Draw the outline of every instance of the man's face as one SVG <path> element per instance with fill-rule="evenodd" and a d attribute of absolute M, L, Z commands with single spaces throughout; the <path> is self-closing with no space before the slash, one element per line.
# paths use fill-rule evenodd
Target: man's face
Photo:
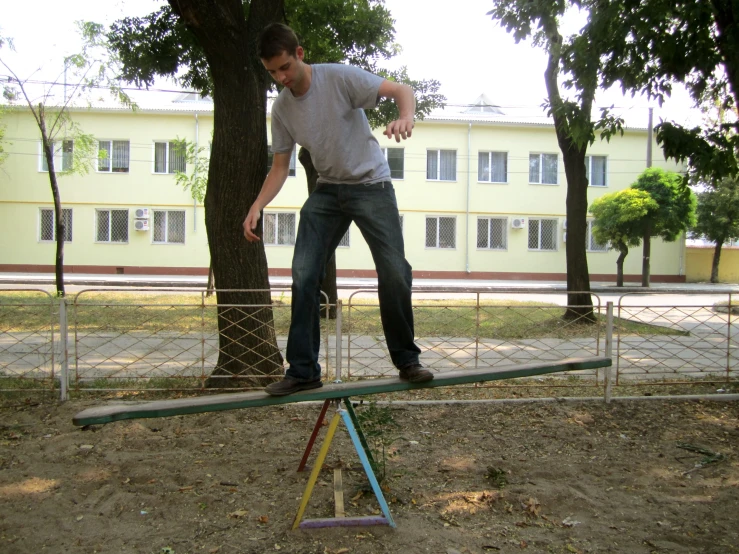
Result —
<path fill-rule="evenodd" d="M 275 81 L 291 90 L 299 89 L 304 77 L 304 66 L 302 62 L 304 55 L 302 47 L 298 47 L 295 56 L 291 55 L 284 51 L 279 55 L 268 59 L 261 59 L 264 66 Z"/>

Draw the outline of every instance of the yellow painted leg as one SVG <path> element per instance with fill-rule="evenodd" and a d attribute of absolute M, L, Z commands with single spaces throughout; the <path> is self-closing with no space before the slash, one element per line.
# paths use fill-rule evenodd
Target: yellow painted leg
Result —
<path fill-rule="evenodd" d="M 305 490 L 302 498 L 301 503 L 292 528 L 294 530 L 298 528 L 301 521 L 316 482 L 326 457 L 335 432 L 341 419 L 341 415 L 337 412 L 331 421 L 323 444 L 316 460 Z"/>

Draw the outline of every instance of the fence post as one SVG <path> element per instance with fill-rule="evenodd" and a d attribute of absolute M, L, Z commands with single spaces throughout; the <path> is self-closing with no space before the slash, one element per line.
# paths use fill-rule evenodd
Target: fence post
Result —
<path fill-rule="evenodd" d="M 726 381 L 729 382 L 731 377 L 731 350 L 732 346 L 731 337 L 732 314 L 733 308 L 732 304 L 733 302 L 733 297 L 731 292 L 727 295 L 729 296 L 727 308 L 727 342 L 726 365 Z"/>
<path fill-rule="evenodd" d="M 336 339 L 335 356 L 336 354 L 335 369 L 335 383 L 341 383 L 342 357 L 342 319 L 343 305 L 341 299 L 336 299 L 336 311 L 335 322 L 336 328 L 335 333 Z"/>
<path fill-rule="evenodd" d="M 605 356 L 612 359 L 613 345 L 613 309 L 614 305 L 612 301 L 608 301 L 606 305 L 606 325 L 605 348 Z M 605 376 L 604 399 L 606 403 L 610 403 L 612 390 L 612 378 L 613 366 L 611 365 L 605 369 Z"/>
<path fill-rule="evenodd" d="M 60 390 L 60 400 L 65 401 L 69 400 L 68 386 L 69 380 L 68 345 L 68 324 L 66 300 L 63 296 L 59 302 L 59 313 L 61 357 Z"/>

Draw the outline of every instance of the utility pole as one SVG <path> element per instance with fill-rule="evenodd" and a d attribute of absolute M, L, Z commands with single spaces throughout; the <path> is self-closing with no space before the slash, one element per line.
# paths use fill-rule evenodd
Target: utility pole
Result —
<path fill-rule="evenodd" d="M 642 275 L 642 287 L 650 287 L 650 267 L 651 245 L 651 239 L 650 241 L 651 232 L 650 225 L 648 225 L 643 238 L 643 252 Z M 649 106 L 648 113 L 648 135 L 647 152 L 646 167 L 649 168 L 652 166 L 652 154 L 653 132 L 653 108 Z"/>

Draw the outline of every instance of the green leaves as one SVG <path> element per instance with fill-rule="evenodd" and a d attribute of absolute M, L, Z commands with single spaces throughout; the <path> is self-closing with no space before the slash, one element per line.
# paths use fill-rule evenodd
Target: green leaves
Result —
<path fill-rule="evenodd" d="M 650 209 L 645 217 L 650 226 L 652 236 L 658 236 L 667 241 L 674 241 L 681 233 L 686 231 L 695 224 L 695 214 L 696 200 L 695 196 L 687 186 L 681 174 L 666 171 L 660 168 L 649 168 L 642 173 L 631 188 L 647 192 L 657 204 L 657 209 Z"/>
<path fill-rule="evenodd" d="M 196 147 L 195 143 L 190 142 L 184 139 L 178 139 L 175 141 L 175 147 L 184 153 L 186 165 L 192 167 L 192 171 L 189 175 L 185 172 L 179 171 L 175 172 L 175 180 L 178 185 L 191 192 L 192 198 L 201 203 L 203 203 L 207 189 L 209 169 L 209 157 L 202 154 L 207 151 L 205 147 Z"/>
<path fill-rule="evenodd" d="M 722 244 L 728 240 L 739 240 L 739 181 L 732 178 L 726 178 L 717 182 L 710 188 L 697 194 L 697 207 L 696 211 L 697 223 L 692 229 L 691 235 L 696 238 L 704 238 L 716 244 Z"/>

